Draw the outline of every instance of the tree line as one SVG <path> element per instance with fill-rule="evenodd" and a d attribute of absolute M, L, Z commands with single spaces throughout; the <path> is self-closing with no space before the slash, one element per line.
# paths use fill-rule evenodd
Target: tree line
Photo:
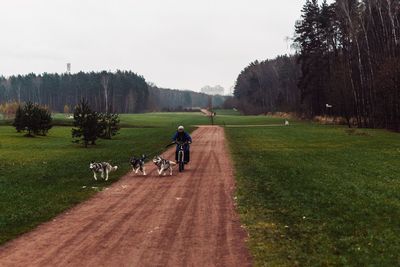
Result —
<path fill-rule="evenodd" d="M 52 112 L 63 112 L 65 105 L 69 106 L 71 110 L 77 105 L 82 98 L 87 99 L 89 103 L 96 111 L 108 113 L 108 112 L 129 113 L 141 112 L 145 110 L 148 93 L 147 84 L 143 77 L 129 71 L 118 71 L 114 73 L 104 71 L 102 72 L 93 72 L 87 73 L 81 72 L 74 74 L 50 74 L 46 73 L 38 75 L 34 74 L 12 76 L 7 78 L 0 76 L 0 103 L 11 102 L 23 103 L 24 102 L 31 102 L 47 106 Z"/>
<path fill-rule="evenodd" d="M 43 105 L 53 112 L 67 112 L 72 111 L 82 98 L 86 99 L 94 111 L 108 113 L 139 113 L 149 111 L 176 110 L 181 110 L 192 107 L 205 107 L 208 102 L 208 95 L 191 91 L 187 91 L 164 89 L 148 84 L 143 77 L 130 71 L 126 71 L 108 72 L 105 71 L 101 72 L 81 72 L 74 74 L 50 74 L 46 73 L 38 75 L 37 74 L 19 75 L 8 77 L 0 77 L 0 104 L 3 113 L 15 112 L 16 103 L 22 103 L 31 102 Z M 224 101 L 223 97 L 215 97 L 215 102 L 220 104 Z"/>
<path fill-rule="evenodd" d="M 225 107 L 235 106 L 246 114 L 256 114 L 279 111 L 294 112 L 299 109 L 300 98 L 300 94 L 297 86 L 297 82 L 300 75 L 300 69 L 296 62 L 296 57 L 292 56 L 280 56 L 273 60 L 257 61 L 253 62 L 242 71 L 237 78 L 234 93 L 235 101 L 230 100 L 229 106 Z"/>
<path fill-rule="evenodd" d="M 299 61 L 302 71 L 299 87 L 307 111 L 313 115 L 323 113 L 332 105 L 332 113 L 347 118 L 348 124 L 354 117 L 354 123 L 361 127 L 382 127 L 400 130 L 400 2 L 396 0 L 337 0 L 329 5 L 325 0 L 320 6 L 317 0 L 307 0 L 302 11 L 302 18 L 296 25 L 296 36 L 295 40 L 299 50 Z"/>
<path fill-rule="evenodd" d="M 324 1 L 320 4 L 317 0 L 307 0 L 302 10 L 302 16 L 295 26 L 294 46 L 297 52 L 295 56 L 285 57 L 250 64 L 238 77 L 234 94 L 239 106 L 246 112 L 294 111 L 309 117 L 328 114 L 345 118 L 349 126 L 354 125 L 359 127 L 386 128 L 400 131 L 400 0 L 337 0 L 330 4 Z M 291 95 L 291 98 L 285 97 L 285 92 Z M 286 61 L 287 65 L 282 65 L 282 60 Z"/>
<path fill-rule="evenodd" d="M 187 90 L 185 91 L 174 89 L 159 88 L 156 86 L 149 86 L 148 110 L 153 111 L 180 111 L 184 110 L 188 108 L 197 108 L 208 107 L 210 99 L 211 98 L 213 107 L 221 107 L 227 97 L 218 95 L 212 96 L 203 93 L 199 93 Z"/>

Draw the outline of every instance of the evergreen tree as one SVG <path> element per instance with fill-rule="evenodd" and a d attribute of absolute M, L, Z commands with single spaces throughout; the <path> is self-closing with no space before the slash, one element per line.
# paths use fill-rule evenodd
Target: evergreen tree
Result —
<path fill-rule="evenodd" d="M 38 112 L 40 116 L 39 133 L 40 135 L 45 136 L 52 127 L 52 119 L 50 111 L 46 108 L 42 107 L 38 107 L 37 111 L 35 112 Z"/>
<path fill-rule="evenodd" d="M 298 84 L 301 94 L 302 102 L 307 105 L 306 110 L 310 111 L 311 115 L 321 114 L 323 110 L 325 90 L 324 75 L 326 67 L 326 63 L 324 59 L 324 48 L 321 25 L 321 11 L 317 0 L 307 0 L 307 1 L 302 10 L 302 19 L 296 26 L 296 37 L 295 41 L 300 45 L 300 52 L 298 60 L 301 65 L 302 75 Z"/>
<path fill-rule="evenodd" d="M 20 105 L 19 105 L 16 111 L 15 118 L 13 124 L 14 127 L 16 128 L 17 132 L 20 132 L 24 130 L 23 119 L 23 111 Z"/>
<path fill-rule="evenodd" d="M 98 123 L 98 116 L 96 112 L 92 111 L 89 105 L 87 100 L 82 99 L 80 103 L 75 107 L 74 112 L 74 126 L 77 127 L 72 129 L 72 137 L 76 139 L 73 141 L 77 143 L 82 142 L 86 148 L 90 144 L 94 145 L 97 139 L 99 130 Z"/>
<path fill-rule="evenodd" d="M 17 132 L 27 131 L 26 136 L 32 137 L 35 135 L 41 135 L 45 136 L 52 127 L 51 122 L 52 124 L 52 119 L 51 114 L 47 108 L 39 106 L 38 104 L 34 104 L 31 102 L 29 102 L 24 105 L 23 109 L 20 105 L 17 109 L 15 119 L 13 125 L 16 128 Z"/>
<path fill-rule="evenodd" d="M 100 113 L 98 116 L 98 123 L 99 127 L 98 134 L 99 132 L 99 137 L 105 139 L 110 139 L 117 134 L 120 128 L 119 125 L 120 120 L 119 119 L 119 115 L 114 113 Z"/>
<path fill-rule="evenodd" d="M 39 133 L 40 127 L 40 113 L 37 106 L 31 102 L 29 102 L 24 106 L 23 113 L 23 120 L 22 118 L 23 124 L 27 132 L 27 136 L 31 137 L 38 133 Z"/>

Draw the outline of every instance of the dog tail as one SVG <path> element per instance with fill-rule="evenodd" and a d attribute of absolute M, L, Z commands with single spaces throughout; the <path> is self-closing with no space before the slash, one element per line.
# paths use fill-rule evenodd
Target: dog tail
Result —
<path fill-rule="evenodd" d="M 171 166 L 172 165 L 176 165 L 177 163 L 173 161 L 170 161 Z"/>
<path fill-rule="evenodd" d="M 113 169 L 111 170 L 116 171 L 118 168 L 118 166 L 115 166 L 111 168 Z"/>

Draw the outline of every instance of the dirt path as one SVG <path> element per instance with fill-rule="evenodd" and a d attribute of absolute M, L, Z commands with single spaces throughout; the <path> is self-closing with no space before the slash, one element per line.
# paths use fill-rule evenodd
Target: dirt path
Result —
<path fill-rule="evenodd" d="M 209 117 L 213 115 L 212 114 L 209 110 L 205 109 L 201 109 L 201 111 L 204 115 Z"/>
<path fill-rule="evenodd" d="M 232 196 L 234 185 L 231 163 L 226 149 L 223 129 L 219 127 L 201 127 L 193 133 L 192 157 L 190 167 L 182 174 L 178 174 L 175 169 L 172 177 L 158 177 L 153 166 L 148 163 L 149 176 L 145 178 L 126 175 L 108 189 L 99 193 L 88 201 L 79 205 L 49 222 L 7 244 L 0 248 L 0 266 L 251 266 L 251 260 L 244 243 L 246 234 L 241 227 L 235 211 Z M 174 148 L 163 154 L 172 160 Z"/>

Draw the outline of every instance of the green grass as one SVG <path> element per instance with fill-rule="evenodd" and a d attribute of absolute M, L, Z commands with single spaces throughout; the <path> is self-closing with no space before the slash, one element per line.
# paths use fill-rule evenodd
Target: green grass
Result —
<path fill-rule="evenodd" d="M 186 125 L 207 124 L 209 121 L 209 119 L 200 113 L 195 112 L 191 113 L 187 112 L 173 112 L 169 113 L 154 113 L 132 114 L 120 114 L 120 122 L 122 127 L 136 128 L 145 127 L 159 128 L 166 127 L 176 127 L 180 125 Z M 65 114 L 56 113 L 52 115 L 55 125 L 72 125 L 73 120 L 68 118 Z"/>
<path fill-rule="evenodd" d="M 131 115 L 129 114 L 121 114 L 120 117 L 122 125 L 133 127 L 172 127 L 174 128 L 180 125 L 188 126 L 193 125 L 209 124 L 209 119 L 200 113 L 194 112 L 172 112 L 170 113 L 148 113 Z"/>
<path fill-rule="evenodd" d="M 211 122 L 209 118 L 198 112 L 177 112 L 163 113 L 153 112 L 155 113 L 131 114 L 121 114 L 120 117 L 122 127 L 154 127 L 158 128 L 163 127 L 176 127 L 180 125 L 201 125 L 210 124 Z M 237 112 L 229 110 L 217 110 L 217 115 L 214 120 L 214 123 L 218 125 L 241 125 L 245 124 L 252 125 L 277 124 L 283 124 L 284 120 L 285 119 L 265 116 L 242 116 Z M 66 117 L 65 114 L 56 113 L 52 115 L 55 125 L 72 125 L 73 120 Z"/>
<path fill-rule="evenodd" d="M 242 219 L 250 234 L 249 244 L 257 266 L 399 266 L 400 259 L 400 139 L 398 134 L 379 130 L 358 130 L 354 132 L 347 132 L 345 128 L 307 124 L 299 124 L 289 127 L 251 128 L 226 128 L 236 168 L 238 206 Z"/>
<path fill-rule="evenodd" d="M 213 110 L 216 112 L 217 116 L 222 115 L 227 115 L 238 116 L 242 115 L 239 111 L 231 109 L 215 109 L 217 110 Z"/>

